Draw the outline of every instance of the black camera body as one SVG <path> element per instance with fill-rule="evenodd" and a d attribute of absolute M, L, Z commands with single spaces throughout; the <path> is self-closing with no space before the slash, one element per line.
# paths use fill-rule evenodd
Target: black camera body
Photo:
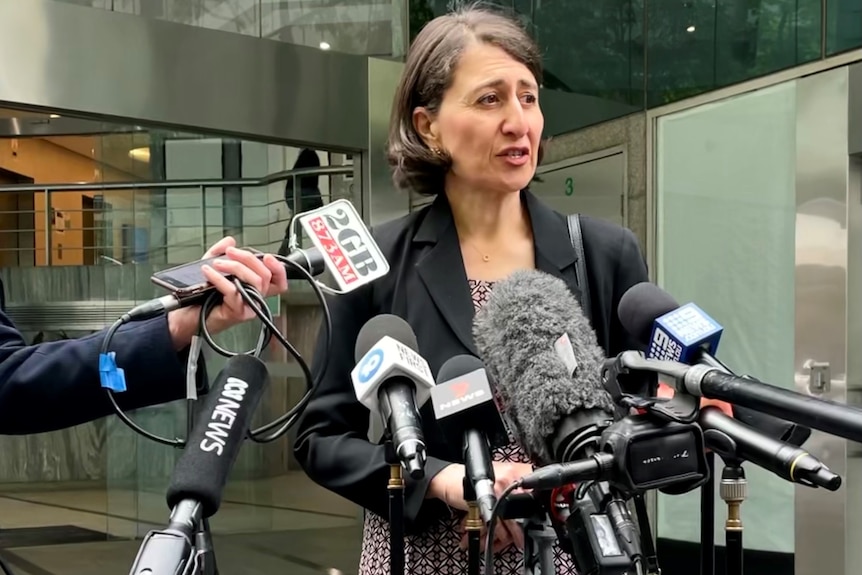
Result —
<path fill-rule="evenodd" d="M 602 434 L 600 442 L 600 452 L 612 455 L 614 461 L 607 481 L 627 498 L 655 489 L 670 494 L 686 493 L 703 485 L 709 477 L 703 431 L 696 423 L 664 422 L 647 413 L 626 416 L 607 428 Z"/>

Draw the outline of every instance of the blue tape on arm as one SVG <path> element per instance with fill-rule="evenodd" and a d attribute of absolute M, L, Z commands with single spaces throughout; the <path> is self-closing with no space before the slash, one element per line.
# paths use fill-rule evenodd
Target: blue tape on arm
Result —
<path fill-rule="evenodd" d="M 110 389 L 115 392 L 122 392 L 126 391 L 126 386 L 124 374 L 124 370 L 117 367 L 115 359 L 115 352 L 111 352 L 107 354 L 100 354 L 99 365 L 101 384 L 102 387 Z"/>

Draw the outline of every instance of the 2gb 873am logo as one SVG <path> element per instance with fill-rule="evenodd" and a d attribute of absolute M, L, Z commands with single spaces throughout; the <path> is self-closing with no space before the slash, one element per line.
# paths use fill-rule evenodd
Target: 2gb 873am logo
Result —
<path fill-rule="evenodd" d="M 389 266 L 352 204 L 346 200 L 338 200 L 300 217 L 300 222 L 314 244 L 323 254 L 328 268 L 343 291 L 351 291 L 388 273 Z"/>

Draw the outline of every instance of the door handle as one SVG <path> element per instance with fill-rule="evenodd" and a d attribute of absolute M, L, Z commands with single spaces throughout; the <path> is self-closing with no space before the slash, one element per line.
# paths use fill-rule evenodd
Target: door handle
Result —
<path fill-rule="evenodd" d="M 827 362 L 818 362 L 814 360 L 808 360 L 804 363 L 803 367 L 809 370 L 809 391 L 813 393 L 820 394 L 828 393 L 831 388 L 831 379 L 830 364 Z"/>

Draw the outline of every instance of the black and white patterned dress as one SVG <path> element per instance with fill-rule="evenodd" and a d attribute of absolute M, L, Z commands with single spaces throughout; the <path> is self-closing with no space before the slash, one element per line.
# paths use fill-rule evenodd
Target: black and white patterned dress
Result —
<path fill-rule="evenodd" d="M 461 533 L 460 528 L 465 515 L 462 511 L 453 511 L 452 517 L 443 517 L 425 533 L 418 535 L 408 535 L 405 539 L 405 575 L 464 575 L 467 570 L 467 552 L 460 549 Z M 389 575 L 389 527 L 387 521 L 374 513 L 366 510 L 363 537 L 363 542 L 358 575 Z M 494 574 L 499 575 L 521 575 L 523 571 L 523 552 L 512 545 L 495 555 Z M 530 463 L 529 459 L 517 443 L 512 442 L 508 446 L 494 450 L 492 456 L 494 461 Z M 489 282 L 469 280 L 474 307 L 477 311 L 488 300 L 493 284 Z M 555 546 L 555 575 L 577 575 L 577 571 L 568 554 Z"/>

